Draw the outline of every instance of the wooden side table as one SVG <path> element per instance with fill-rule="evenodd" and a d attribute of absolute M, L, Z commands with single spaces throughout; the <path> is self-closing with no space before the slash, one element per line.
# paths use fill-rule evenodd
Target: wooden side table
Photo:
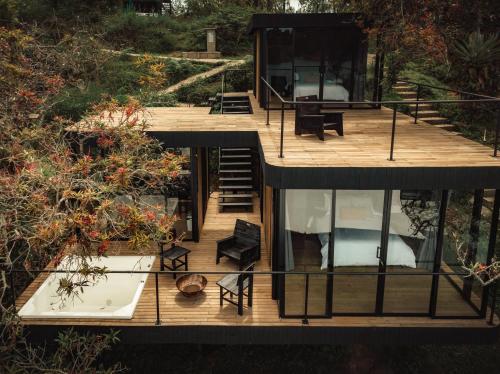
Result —
<path fill-rule="evenodd" d="M 172 247 L 164 251 L 164 243 L 160 242 L 159 244 L 160 248 L 160 269 L 162 272 L 166 268 L 171 271 L 174 271 L 183 266 L 184 266 L 186 271 L 188 271 L 188 255 L 191 251 L 188 249 L 180 246 L 172 245 Z M 170 266 L 164 263 L 166 259 L 171 262 Z M 172 278 L 176 279 L 176 273 L 174 273 Z"/>

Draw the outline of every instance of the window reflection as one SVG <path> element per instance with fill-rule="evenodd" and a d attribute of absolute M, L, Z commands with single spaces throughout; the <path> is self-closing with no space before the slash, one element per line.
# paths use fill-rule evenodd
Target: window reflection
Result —
<path fill-rule="evenodd" d="M 285 216 L 285 270 L 290 271 L 300 271 L 319 272 L 328 268 L 329 239 L 331 224 L 332 190 L 294 190 L 290 189 L 286 191 Z M 289 315 L 300 315 L 304 313 L 305 279 L 304 275 L 291 275 L 285 277 L 285 313 Z M 327 277 L 320 275 L 312 275 L 310 279 L 308 299 L 308 314 L 315 315 L 324 315 L 326 311 L 326 293 Z"/>

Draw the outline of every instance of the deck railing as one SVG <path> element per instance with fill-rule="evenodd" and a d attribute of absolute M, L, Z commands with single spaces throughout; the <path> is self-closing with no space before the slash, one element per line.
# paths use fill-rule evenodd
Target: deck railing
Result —
<path fill-rule="evenodd" d="M 325 281 L 331 277 L 343 277 L 347 276 L 354 277 L 372 277 L 376 276 L 393 277 L 432 277 L 432 288 L 429 299 L 429 313 L 388 313 L 384 312 L 378 313 L 343 313 L 349 315 L 364 315 L 368 314 L 398 316 L 418 316 L 435 318 L 456 319 L 481 319 L 486 317 L 489 325 L 494 325 L 498 287 L 498 280 L 487 286 L 488 291 L 492 290 L 492 292 L 485 292 L 479 308 L 470 301 L 465 300 L 477 314 L 473 316 L 454 315 L 446 316 L 436 316 L 436 305 L 438 301 L 438 286 L 440 277 L 470 277 L 470 273 L 448 272 L 444 271 L 434 272 L 415 271 L 410 272 L 400 271 L 389 272 L 369 271 L 364 272 L 356 271 L 253 271 L 186 271 L 178 270 L 174 271 L 106 270 L 104 274 L 145 274 L 154 275 L 155 293 L 155 325 L 161 325 L 161 319 L 160 314 L 161 310 L 159 277 L 170 277 L 174 274 L 180 275 L 193 274 L 206 276 L 211 275 L 225 276 L 231 274 L 250 274 L 254 277 L 276 277 L 283 287 L 286 277 L 303 277 L 304 283 L 303 299 L 302 303 L 304 313 L 300 315 L 284 315 L 285 318 L 300 318 L 304 324 L 308 324 L 308 318 L 330 318 L 334 316 L 333 312 L 320 316 L 309 314 L 309 307 L 310 277 L 324 277 Z M 14 274 L 26 274 L 27 270 L 12 270 L 8 273 L 13 307 L 17 310 L 16 302 L 17 296 Z M 42 269 L 34 270 L 30 269 L 29 273 L 38 276 L 42 274 L 78 274 L 78 271 L 50 269 Z M 490 307 L 489 316 L 486 315 L 488 306 Z M 24 285 L 23 291 L 28 287 L 29 283 Z M 279 304 L 283 312 L 285 307 Z M 335 292 L 332 299 L 335 300 Z M 280 316 L 285 313 L 280 312 Z"/>
<path fill-rule="evenodd" d="M 221 77 L 221 93 L 220 114 L 224 114 L 224 95 L 227 90 L 227 74 L 230 73 L 238 72 L 240 73 L 244 73 L 245 90 L 247 90 L 249 85 L 248 84 L 248 76 L 249 70 L 247 69 L 243 69 L 234 68 L 230 69 L 227 69 L 222 72 Z"/>
<path fill-rule="evenodd" d="M 460 95 L 461 98 L 466 97 L 481 99 L 494 99 L 495 97 L 474 93 L 464 91 L 445 87 L 441 87 L 424 83 L 412 81 L 413 80 L 403 79 L 398 79 L 399 82 L 403 82 L 412 85 L 416 86 L 416 101 L 420 101 L 420 97 L 422 96 L 422 87 L 448 92 Z M 414 120 L 415 125 L 418 119 L 418 111 L 420 102 L 415 105 Z"/>
<path fill-rule="evenodd" d="M 283 159 L 284 155 L 283 149 L 284 147 L 284 119 L 285 105 L 290 105 L 294 108 L 297 104 L 304 105 L 323 105 L 327 104 L 344 105 L 351 107 L 354 105 L 385 106 L 392 106 L 393 111 L 391 133 L 390 147 L 388 161 L 394 161 L 394 152 L 396 132 L 397 111 L 400 106 L 407 105 L 416 105 L 416 116 L 418 116 L 418 105 L 425 104 L 465 104 L 480 103 L 491 104 L 493 112 L 496 112 L 496 119 L 494 143 L 493 157 L 497 157 L 500 131 L 500 98 L 470 93 L 462 91 L 450 90 L 472 98 L 466 99 L 426 100 L 420 100 L 418 96 L 416 100 L 356 101 L 308 101 L 286 100 L 269 84 L 263 76 L 259 77 L 266 87 L 266 108 L 267 112 L 266 119 L 266 125 L 270 125 L 269 121 L 270 101 L 270 91 L 277 97 L 281 104 L 280 131 L 280 146 L 279 157 Z M 420 84 L 420 86 L 431 86 Z M 445 89 L 440 87 L 436 89 Z"/>

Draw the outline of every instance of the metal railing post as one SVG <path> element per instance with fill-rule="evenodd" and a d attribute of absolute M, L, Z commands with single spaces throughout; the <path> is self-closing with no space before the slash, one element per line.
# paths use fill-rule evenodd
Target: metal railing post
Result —
<path fill-rule="evenodd" d="M 393 158 L 394 150 L 395 135 L 396 125 L 396 119 L 397 109 L 397 105 L 394 105 L 393 110 L 392 126 L 391 137 L 390 157 L 389 158 L 390 161 L 394 161 L 394 156 Z"/>
<path fill-rule="evenodd" d="M 269 87 L 266 86 L 266 96 L 267 114 L 266 125 L 270 125 L 269 121 L 270 101 L 269 103 L 270 95 L 270 91 Z"/>
<path fill-rule="evenodd" d="M 10 282 L 11 293 L 12 297 L 12 303 L 14 310 L 18 309 L 16 307 L 16 297 L 14 285 L 14 280 L 13 273 L 11 270 L 9 278 Z"/>
<path fill-rule="evenodd" d="M 495 135 L 494 144 L 494 150 L 493 157 L 497 157 L 498 149 L 498 141 L 500 129 L 500 106 L 498 105 L 497 104 L 496 117 Z"/>
<path fill-rule="evenodd" d="M 160 318 L 159 301 L 159 295 L 158 276 L 158 272 L 155 272 L 155 283 L 156 301 L 156 321 L 155 325 L 157 325 L 157 326 L 161 324 Z"/>
<path fill-rule="evenodd" d="M 308 304 L 309 284 L 309 274 L 308 272 L 305 276 L 305 289 L 304 308 L 304 318 L 302 321 L 302 323 L 307 325 L 308 323 Z"/>
<path fill-rule="evenodd" d="M 225 78 L 225 70 L 222 75 L 222 79 L 221 96 L 221 104 L 220 113 L 222 116 L 223 112 L 224 96 Z"/>
<path fill-rule="evenodd" d="M 420 98 L 420 89 L 421 91 L 420 85 L 417 84 L 417 95 L 416 100 L 417 102 L 415 107 L 415 111 L 414 124 L 417 124 L 418 116 L 418 112 L 419 106 L 418 102 Z"/>
<path fill-rule="evenodd" d="M 494 283 L 492 301 L 492 303 L 490 307 L 490 316 L 488 324 L 493 325 L 494 321 L 495 310 L 496 306 L 496 302 L 498 287 L 498 281 L 497 279 Z"/>
<path fill-rule="evenodd" d="M 283 151 L 284 133 L 284 103 L 282 100 L 281 107 L 281 117 L 280 144 L 280 153 L 279 157 L 281 158 L 285 157 L 283 155 Z"/>

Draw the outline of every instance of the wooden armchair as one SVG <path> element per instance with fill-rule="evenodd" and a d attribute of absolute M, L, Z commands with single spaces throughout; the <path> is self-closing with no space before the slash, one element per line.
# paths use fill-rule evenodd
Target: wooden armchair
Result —
<path fill-rule="evenodd" d="M 224 300 L 237 306 L 239 315 L 243 315 L 243 306 L 244 296 L 248 297 L 248 307 L 252 307 L 253 295 L 253 273 L 247 273 L 245 274 L 228 274 L 216 283 L 220 288 L 220 306 L 222 306 Z M 253 272 L 255 264 L 252 263 L 242 270 L 248 272 Z M 233 296 L 237 296 L 237 302 L 233 301 Z M 226 298 L 229 293 L 230 298 Z"/>
<path fill-rule="evenodd" d="M 324 130 L 335 130 L 341 136 L 343 136 L 343 112 L 339 112 L 321 113 L 321 109 L 319 104 L 296 104 L 295 129 L 295 135 L 301 135 L 304 133 L 313 133 L 317 135 L 319 139 L 324 140 Z M 312 95 L 308 96 L 296 97 L 296 101 L 316 101 L 318 100 L 316 95 Z"/>
<path fill-rule="evenodd" d="M 261 239 L 260 226 L 238 219 L 237 219 L 233 235 L 224 239 L 217 241 L 217 251 L 216 264 L 219 264 L 221 257 L 226 256 L 238 262 L 240 270 L 251 263 L 260 259 L 260 245 Z"/>

